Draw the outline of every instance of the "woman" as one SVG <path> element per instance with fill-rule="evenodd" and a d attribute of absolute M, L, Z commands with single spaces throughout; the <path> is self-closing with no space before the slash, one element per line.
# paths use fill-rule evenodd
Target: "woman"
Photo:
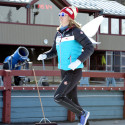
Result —
<path fill-rule="evenodd" d="M 45 54 L 41 54 L 38 56 L 38 60 L 49 59 L 54 57 L 58 55 L 58 67 L 61 71 L 62 82 L 61 83 L 55 93 L 54 98 L 55 102 L 56 102 L 75 113 L 77 116 L 80 122 L 79 125 L 85 125 L 90 114 L 89 112 L 82 109 L 78 102 L 77 95 L 77 84 L 81 78 L 82 76 L 83 61 L 84 62 L 85 62 L 87 58 L 91 56 L 94 51 L 94 48 L 92 44 L 88 38 L 80 28 L 80 25 L 74 20 L 78 12 L 78 10 L 77 8 L 72 6 L 73 7 L 65 7 L 60 11 L 59 16 L 60 23 L 60 27 L 57 28 L 57 32 L 55 38 L 54 43 L 50 51 L 43 53 Z M 84 51 L 81 50 L 84 49 Z"/>

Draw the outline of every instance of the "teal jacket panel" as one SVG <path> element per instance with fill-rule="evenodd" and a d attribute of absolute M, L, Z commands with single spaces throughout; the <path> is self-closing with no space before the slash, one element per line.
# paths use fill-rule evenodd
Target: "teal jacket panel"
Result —
<path fill-rule="evenodd" d="M 72 69 L 68 68 L 69 64 L 71 64 L 71 63 L 76 61 L 79 56 L 81 55 L 82 51 L 82 45 L 75 40 L 74 41 L 74 36 L 70 36 L 61 38 L 61 36 L 57 36 L 56 41 L 56 46 L 58 58 L 58 68 L 64 70 L 70 70 Z M 82 63 L 76 68 L 83 68 L 83 63 Z"/>

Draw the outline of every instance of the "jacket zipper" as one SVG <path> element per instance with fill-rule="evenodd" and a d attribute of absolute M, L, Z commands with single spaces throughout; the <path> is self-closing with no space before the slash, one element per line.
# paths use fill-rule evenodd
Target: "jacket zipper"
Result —
<path fill-rule="evenodd" d="M 67 59 L 70 60 L 70 64 L 72 62 L 71 57 L 71 56 Z"/>
<path fill-rule="evenodd" d="M 70 58 L 70 64 L 72 62 L 71 59 L 71 55 Z"/>
<path fill-rule="evenodd" d="M 62 38 L 63 38 L 63 35 L 59 32 L 58 32 L 61 36 L 60 43 L 59 44 L 60 56 L 60 70 L 61 68 L 61 46 L 60 46 Z"/>

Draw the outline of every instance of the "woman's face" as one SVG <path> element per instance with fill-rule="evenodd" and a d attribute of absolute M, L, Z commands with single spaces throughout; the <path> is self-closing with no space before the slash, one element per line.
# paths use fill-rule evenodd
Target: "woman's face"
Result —
<path fill-rule="evenodd" d="M 62 12 L 60 14 L 59 12 L 59 17 L 60 23 L 63 27 L 68 25 L 69 23 L 70 18 L 69 17 L 66 13 Z"/>

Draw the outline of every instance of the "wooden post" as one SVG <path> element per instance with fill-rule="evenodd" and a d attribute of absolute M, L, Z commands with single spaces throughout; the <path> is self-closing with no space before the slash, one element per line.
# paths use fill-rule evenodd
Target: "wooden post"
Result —
<path fill-rule="evenodd" d="M 123 117 L 125 120 L 125 74 L 124 77 L 124 92 L 123 90 L 124 98 L 124 102 L 123 113 Z"/>
<path fill-rule="evenodd" d="M 71 122 L 75 121 L 75 113 L 74 113 L 69 110 L 68 111 L 68 117 L 67 117 L 69 122 L 70 120 Z"/>
<path fill-rule="evenodd" d="M 125 89 L 123 93 L 124 93 L 124 102 L 123 113 L 123 117 L 125 120 Z"/>
<path fill-rule="evenodd" d="M 11 113 L 11 71 L 9 70 L 5 70 L 4 75 L 4 84 L 3 99 L 3 111 L 2 118 L 2 122 L 5 123 L 9 124 L 10 122 L 11 115 L 10 117 Z"/>

